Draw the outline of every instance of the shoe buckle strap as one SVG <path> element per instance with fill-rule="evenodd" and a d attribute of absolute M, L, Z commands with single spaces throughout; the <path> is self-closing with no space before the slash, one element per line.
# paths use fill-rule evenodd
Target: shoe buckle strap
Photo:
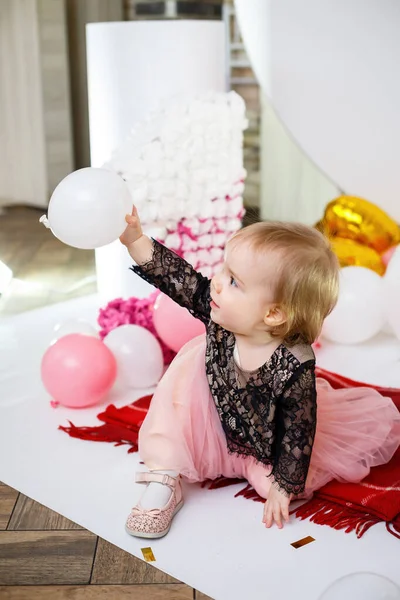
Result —
<path fill-rule="evenodd" d="M 176 478 L 173 477 L 167 474 L 160 473 L 154 472 L 141 472 L 136 474 L 136 483 L 140 483 L 147 484 L 153 482 L 157 482 L 175 489 L 176 483 Z"/>

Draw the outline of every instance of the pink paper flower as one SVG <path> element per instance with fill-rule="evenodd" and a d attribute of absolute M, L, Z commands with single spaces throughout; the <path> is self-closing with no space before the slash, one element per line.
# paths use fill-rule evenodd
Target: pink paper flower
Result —
<path fill-rule="evenodd" d="M 99 311 L 98 322 L 101 328 L 100 335 L 102 340 L 110 331 L 119 326 L 127 324 L 135 324 L 149 330 L 158 340 L 162 348 L 165 364 L 170 364 L 176 353 L 168 348 L 162 340 L 158 336 L 153 323 L 153 309 L 155 300 L 159 292 L 155 291 L 152 295 L 146 298 L 132 298 L 125 300 L 120 298 L 109 302 L 107 306 Z"/>

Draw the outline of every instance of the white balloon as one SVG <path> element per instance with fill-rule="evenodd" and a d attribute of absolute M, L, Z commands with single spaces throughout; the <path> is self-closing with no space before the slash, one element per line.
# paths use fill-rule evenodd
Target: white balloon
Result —
<path fill-rule="evenodd" d="M 325 338 L 340 344 L 355 344 L 363 342 L 371 338 L 381 331 L 385 321 L 383 295 L 383 282 L 381 277 L 373 271 L 363 267 L 352 266 L 343 268 L 340 275 L 340 289 L 338 303 L 330 315 L 326 318 L 322 333 Z"/>
<path fill-rule="evenodd" d="M 395 251 L 389 263 L 385 274 L 383 278 L 384 304 L 388 323 L 397 338 L 400 339 L 400 246 Z"/>
<path fill-rule="evenodd" d="M 334 581 L 317 600 L 345 600 L 350 598 L 353 600 L 400 600 L 400 588 L 391 580 L 383 576 L 370 572 L 355 572 L 344 576 Z"/>
<path fill-rule="evenodd" d="M 56 237 L 66 244 L 81 249 L 94 249 L 108 244 L 116 240 L 123 232 L 126 226 L 125 219 L 126 214 L 131 212 L 133 202 L 127 185 L 117 173 L 106 169 L 96 168 L 84 168 L 70 174 L 61 181 L 54 191 L 50 201 L 48 213 L 48 224 Z"/>
<path fill-rule="evenodd" d="M 94 337 L 98 337 L 98 333 L 96 329 L 88 322 L 83 319 L 76 319 L 74 320 L 69 320 L 59 323 L 54 327 L 53 332 L 53 338 L 51 344 L 53 344 L 59 339 L 67 335 L 73 334 L 77 334 L 88 335 Z"/>
<path fill-rule="evenodd" d="M 382 328 L 382 333 L 392 336 L 394 335 L 394 332 L 392 327 L 386 319 Z"/>
<path fill-rule="evenodd" d="M 317 0 L 235 0 L 236 16 L 243 41 L 254 72 L 262 89 L 266 93 L 283 123 L 306 155 L 343 190 L 350 194 L 354 193 L 377 204 L 394 218 L 400 221 L 400 171 L 398 167 L 398 141 L 400 137 L 400 121 L 398 108 L 400 101 L 400 79 L 391 75 L 397 70 L 397 62 L 400 50 L 399 23 L 399 2 L 395 0 L 326 0 L 322 2 Z M 371 143 L 371 131 L 379 132 L 379 152 L 377 148 L 378 141 Z M 316 203 L 314 217 L 318 219 L 323 206 Z"/>
<path fill-rule="evenodd" d="M 163 372 L 163 355 L 161 347 L 155 336 L 146 329 L 140 326 L 127 324 L 120 326 L 110 331 L 103 341 L 113 353 L 117 362 L 117 382 L 127 387 L 134 388 L 148 388 L 157 384 L 161 377 Z"/>

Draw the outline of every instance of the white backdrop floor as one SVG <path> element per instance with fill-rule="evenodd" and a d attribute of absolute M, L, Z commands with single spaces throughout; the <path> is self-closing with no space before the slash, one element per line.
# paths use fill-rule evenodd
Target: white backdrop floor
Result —
<path fill-rule="evenodd" d="M 128 455 L 125 447 L 74 440 L 57 428 L 69 420 L 82 425 L 97 424 L 96 415 L 101 407 L 82 410 L 51 408 L 40 378 L 41 358 L 51 339 L 56 322 L 79 317 L 96 324 L 99 302 L 97 296 L 91 296 L 0 320 L 0 480 L 141 559 L 141 548 L 151 545 L 156 559 L 155 566 L 217 600 L 276 599 L 316 600 L 333 581 L 350 573 L 370 571 L 388 577 L 400 585 L 399 552 L 400 542 L 388 533 L 383 525 L 374 526 L 360 541 L 353 535 L 294 520 L 282 530 L 267 530 L 261 525 L 262 505 L 234 496 L 237 486 L 214 491 L 203 490 L 198 486 L 185 487 L 186 505 L 176 518 L 167 538 L 149 543 L 128 536 L 124 529 L 125 518 L 141 491 L 134 483 L 134 474 L 138 461 L 137 454 Z M 382 385 L 400 387 L 400 343 L 393 338 L 383 335 L 366 344 L 356 347 L 336 346 L 325 342 L 317 354 L 320 366 L 354 378 Z M 149 390 L 141 390 L 124 396 L 112 394 L 105 400 L 123 406 Z M 310 534 L 316 541 L 296 550 L 290 544 Z"/>

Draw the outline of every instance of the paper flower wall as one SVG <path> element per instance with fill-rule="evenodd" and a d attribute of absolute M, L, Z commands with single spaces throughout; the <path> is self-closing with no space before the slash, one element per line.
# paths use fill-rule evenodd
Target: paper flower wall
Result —
<path fill-rule="evenodd" d="M 243 166 L 243 131 L 247 126 L 244 101 L 237 93 L 231 92 L 225 94 L 208 92 L 193 98 L 181 98 L 173 100 L 141 122 L 133 129 L 123 145 L 116 150 L 105 167 L 116 171 L 126 180 L 145 229 L 156 232 L 155 237 L 181 255 L 204 274 L 210 277 L 223 259 L 223 250 L 228 238 L 240 228 L 244 213 L 242 197 L 246 172 Z"/>

